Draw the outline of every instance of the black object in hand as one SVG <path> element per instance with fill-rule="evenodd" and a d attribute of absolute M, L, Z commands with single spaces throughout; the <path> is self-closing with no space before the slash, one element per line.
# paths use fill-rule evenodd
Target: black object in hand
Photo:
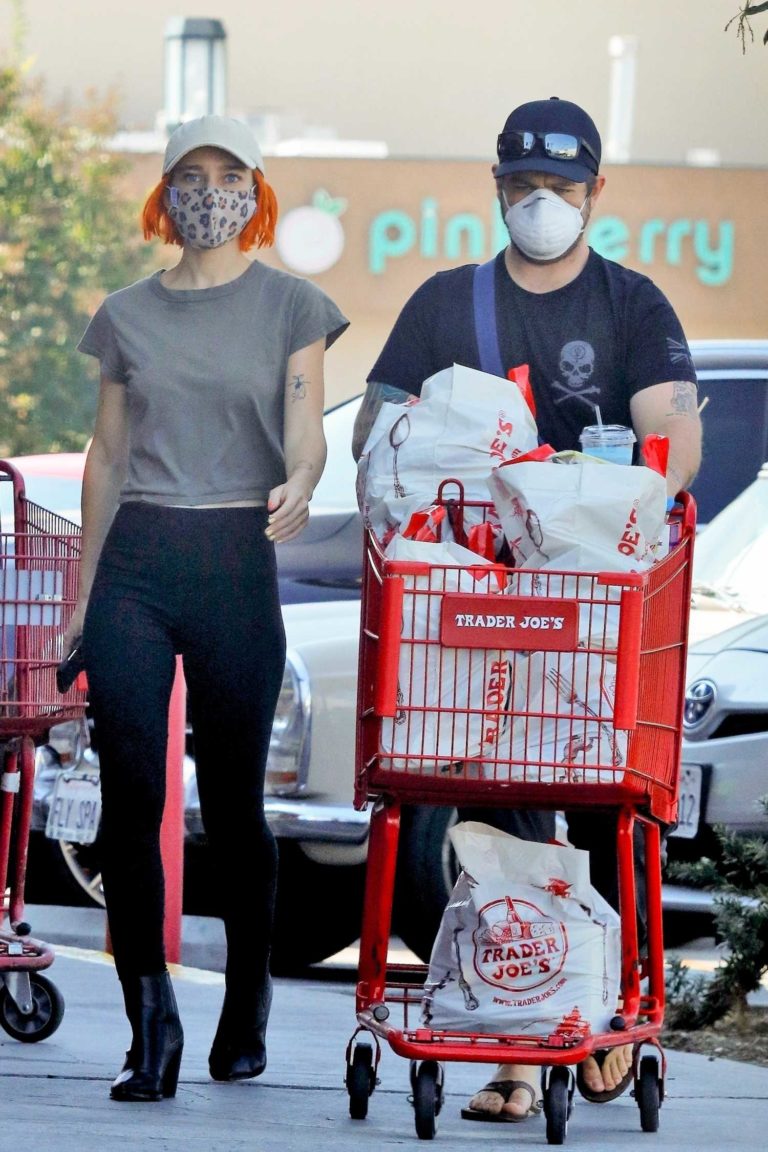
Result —
<path fill-rule="evenodd" d="M 78 643 L 57 667 L 56 672 L 56 683 L 58 691 L 63 694 L 71 688 L 78 676 L 85 669 L 81 645 Z"/>

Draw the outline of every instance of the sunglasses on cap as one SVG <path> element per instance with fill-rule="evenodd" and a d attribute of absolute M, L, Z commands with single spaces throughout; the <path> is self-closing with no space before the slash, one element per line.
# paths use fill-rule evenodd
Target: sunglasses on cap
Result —
<path fill-rule="evenodd" d="M 577 160 L 582 149 L 590 156 L 595 165 L 595 174 L 599 167 L 598 158 L 591 146 L 581 137 L 566 133 L 554 132 L 537 132 L 510 130 L 499 134 L 497 142 L 497 152 L 500 163 L 512 161 L 523 158 L 533 152 L 537 140 L 541 141 L 544 152 L 548 158 L 561 161 L 572 161 Z"/>

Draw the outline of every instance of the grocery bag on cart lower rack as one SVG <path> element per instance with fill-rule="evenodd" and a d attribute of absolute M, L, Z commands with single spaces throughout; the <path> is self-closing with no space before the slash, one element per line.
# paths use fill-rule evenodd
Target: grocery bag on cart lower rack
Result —
<path fill-rule="evenodd" d="M 494 754 L 499 734 L 498 716 L 503 714 L 504 699 L 499 700 L 500 685 L 508 686 L 508 654 L 503 651 L 442 647 L 440 640 L 442 596 L 446 593 L 502 593 L 506 571 L 477 554 L 453 542 L 429 543 L 394 536 L 386 550 L 386 559 L 413 562 L 420 567 L 406 576 L 398 672 L 398 708 L 394 717 L 381 719 L 380 753 L 389 770 L 433 775 L 458 762 L 478 761 L 476 775 L 480 775 L 482 757 Z M 461 775 L 468 778 L 472 771 L 461 763 Z M 497 716 L 493 723 L 489 723 L 489 708 Z"/>
<path fill-rule="evenodd" d="M 620 917 L 590 884 L 588 853 L 571 847 L 527 842 L 478 822 L 463 822 L 449 832 L 462 869 L 444 914 L 431 956 L 422 1006 L 423 1021 L 431 1029 L 483 1033 L 549 1035 L 559 1027 L 593 1033 L 607 1030 L 617 1008 L 620 979 Z"/>

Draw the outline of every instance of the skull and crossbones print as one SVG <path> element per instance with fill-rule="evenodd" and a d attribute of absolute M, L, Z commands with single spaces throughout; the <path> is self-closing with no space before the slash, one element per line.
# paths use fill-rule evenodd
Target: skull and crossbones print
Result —
<path fill-rule="evenodd" d="M 571 399 L 581 400 L 589 406 L 594 408 L 594 402 L 586 398 L 592 395 L 599 395 L 599 388 L 592 382 L 595 365 L 595 350 L 589 342 L 576 340 L 567 342 L 560 352 L 559 368 L 563 381 L 553 381 L 552 385 L 553 391 L 561 394 L 554 397 L 556 405 Z"/>

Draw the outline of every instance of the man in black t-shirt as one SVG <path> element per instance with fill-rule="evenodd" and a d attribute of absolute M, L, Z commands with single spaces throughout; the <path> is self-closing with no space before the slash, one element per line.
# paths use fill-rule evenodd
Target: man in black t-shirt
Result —
<path fill-rule="evenodd" d="M 672 496 L 689 485 L 699 467 L 701 446 L 695 374 L 684 332 L 669 302 L 648 278 L 608 261 L 589 249 L 583 233 L 606 180 L 600 173 L 601 140 L 593 120 L 576 104 L 555 98 L 523 104 L 511 113 L 497 142 L 498 163 L 492 167 L 499 202 L 511 243 L 479 272 L 471 265 L 440 273 L 427 280 L 406 303 L 372 371 L 355 427 L 353 453 L 359 458 L 382 401 L 405 402 L 433 374 L 456 363 L 504 376 L 516 365 L 528 363 L 540 437 L 559 450 L 578 448 L 581 428 L 601 421 L 633 426 L 639 446 L 650 432 L 669 437 L 668 492 Z M 540 1111 L 537 1068 L 502 1065 L 487 1088 L 476 1094 L 462 1114 L 469 1118 L 519 1120 Z M 569 837 L 575 845 L 589 849 L 593 882 L 616 904 L 615 834 L 604 818 L 575 813 L 569 814 Z M 632 1047 L 625 1044 L 584 1062 L 579 1069 L 579 1087 L 588 1098 L 603 1101 L 623 1092 L 631 1080 Z M 485 812 L 476 816 L 526 838 L 547 840 L 552 833 L 552 813 Z"/>

